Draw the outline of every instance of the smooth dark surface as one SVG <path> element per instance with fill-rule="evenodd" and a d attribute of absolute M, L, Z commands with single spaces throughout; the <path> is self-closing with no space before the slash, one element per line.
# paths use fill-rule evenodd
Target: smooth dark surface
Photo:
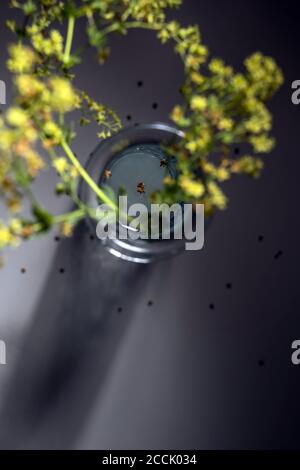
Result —
<path fill-rule="evenodd" d="M 97 253 L 98 248 L 87 232 L 60 248 L 53 234 L 46 239 L 29 243 L 7 257 L 7 265 L 0 273 L 0 337 L 6 341 L 8 351 L 7 366 L 1 366 L 0 375 L 3 420 L 1 446 L 41 448 L 121 448 L 276 449 L 299 448 L 300 436 L 300 368 L 291 364 L 291 342 L 300 337 L 299 290 L 298 204 L 300 159 L 298 155 L 300 108 L 291 104 L 291 82 L 300 78 L 300 62 L 298 56 L 300 9 L 293 0 L 279 4 L 259 1 L 186 0 L 177 16 L 183 24 L 199 23 L 204 41 L 212 52 L 239 69 L 246 54 L 260 50 L 275 57 L 283 69 L 287 82 L 272 102 L 277 148 L 266 160 L 266 167 L 262 179 L 256 182 L 240 177 L 225 185 L 230 201 L 228 211 L 218 214 L 207 234 L 203 252 L 186 254 L 135 274 L 141 280 L 139 287 L 127 272 L 127 264 L 116 270 L 115 259 L 107 258 L 97 268 L 89 261 L 90 251 L 82 251 L 81 236 Z M 180 101 L 179 87 L 182 79 L 182 69 L 179 59 L 171 53 L 171 46 L 160 46 L 152 33 L 133 31 L 125 38 L 113 37 L 111 58 L 104 67 L 98 69 L 93 52 L 88 52 L 76 82 L 97 99 L 111 105 L 128 123 L 166 121 L 173 105 Z M 68 200 L 58 200 L 51 192 L 54 176 L 44 175 L 36 188 L 49 208 L 58 212 L 68 207 Z M 76 151 L 84 161 L 97 142 L 94 129 L 86 129 L 76 140 Z M 12 38 L 3 26 L 9 10 L 1 1 L 1 65 L 5 59 L 5 46 Z M 110 320 L 104 337 L 100 325 L 90 336 L 91 321 L 101 311 Z M 117 272 L 123 280 L 107 282 L 111 272 Z M 82 43 L 82 29 L 76 28 L 76 44 Z M 80 349 L 70 347 L 74 338 L 80 342 Z M 9 80 L 2 66 L 1 78 Z"/>

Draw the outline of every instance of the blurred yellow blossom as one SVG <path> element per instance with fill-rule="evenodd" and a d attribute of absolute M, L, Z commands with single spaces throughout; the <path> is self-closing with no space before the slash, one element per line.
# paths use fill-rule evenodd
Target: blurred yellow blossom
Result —
<path fill-rule="evenodd" d="M 63 113 L 68 112 L 75 108 L 79 106 L 79 99 L 72 86 L 70 82 L 66 79 L 58 77 L 54 77 L 50 79 L 51 95 L 50 100 L 53 110 Z"/>
<path fill-rule="evenodd" d="M 8 228 L 2 225 L 0 225 L 0 249 L 10 244 L 12 237 L 12 236 Z"/>
<path fill-rule="evenodd" d="M 71 223 L 67 222 L 65 222 L 61 224 L 61 233 L 66 237 L 71 237 L 73 233 L 74 227 Z"/>
<path fill-rule="evenodd" d="M 202 111 L 206 109 L 207 105 L 207 101 L 205 97 L 199 96 L 193 96 L 191 100 L 191 109 L 195 111 Z"/>
<path fill-rule="evenodd" d="M 14 44 L 9 47 L 9 53 L 10 57 L 8 60 L 7 65 L 9 70 L 14 73 L 23 73 L 30 72 L 36 62 L 36 58 L 35 54 L 32 49 L 19 43 L 20 44 Z"/>
<path fill-rule="evenodd" d="M 69 165 L 67 161 L 64 157 L 58 157 L 53 160 L 53 165 L 55 169 L 59 174 L 63 174 L 69 167 Z"/>
<path fill-rule="evenodd" d="M 16 127 L 20 127 L 24 126 L 29 123 L 28 122 L 28 113 L 24 110 L 19 107 L 10 107 L 8 111 L 6 116 L 7 122 L 11 125 Z"/>
<path fill-rule="evenodd" d="M 221 210 L 225 209 L 227 202 L 227 200 L 224 194 L 219 186 L 214 181 L 210 181 L 208 184 L 208 191 L 211 199 L 211 203 L 216 207 Z"/>
<path fill-rule="evenodd" d="M 183 175 L 181 175 L 179 179 L 179 185 L 188 196 L 199 197 L 201 197 L 204 193 L 205 189 L 203 183 L 199 181 L 193 181 L 190 177 Z"/>

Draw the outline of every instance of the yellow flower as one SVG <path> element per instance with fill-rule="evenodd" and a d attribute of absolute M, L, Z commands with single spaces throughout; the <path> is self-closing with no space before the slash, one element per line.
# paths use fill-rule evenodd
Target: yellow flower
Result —
<path fill-rule="evenodd" d="M 208 144 L 209 146 L 211 142 L 211 134 L 209 130 L 207 129 L 201 129 L 200 133 L 200 137 L 197 140 L 197 147 L 199 150 L 203 150 L 207 148 Z"/>
<path fill-rule="evenodd" d="M 69 166 L 67 160 L 63 157 L 58 157 L 53 160 L 53 165 L 56 170 L 59 174 L 63 174 L 68 168 Z"/>
<path fill-rule="evenodd" d="M 227 200 L 224 194 L 221 189 L 214 181 L 210 181 L 208 184 L 208 190 L 211 197 L 210 199 L 212 204 L 216 207 L 221 210 L 226 208 Z"/>
<path fill-rule="evenodd" d="M 218 123 L 218 128 L 221 130 L 229 131 L 232 130 L 233 126 L 233 121 L 231 119 L 227 118 L 222 118 Z"/>
<path fill-rule="evenodd" d="M 12 239 L 12 236 L 8 228 L 2 225 L 1 227 L 0 225 L 0 249 L 4 248 L 5 246 L 9 245 Z"/>
<path fill-rule="evenodd" d="M 198 85 L 201 85 L 205 80 L 205 79 L 202 75 L 197 72 L 193 72 L 192 71 L 191 76 L 192 81 Z"/>
<path fill-rule="evenodd" d="M 52 30 L 50 33 L 50 38 L 54 53 L 59 54 L 62 52 L 63 48 L 63 38 L 59 31 L 57 30 Z"/>
<path fill-rule="evenodd" d="M 74 226 L 68 222 L 65 222 L 61 224 L 61 230 L 62 234 L 66 237 L 71 237 L 73 233 Z"/>
<path fill-rule="evenodd" d="M 248 85 L 248 83 L 245 77 L 241 74 L 237 74 L 232 78 L 232 82 L 233 88 L 237 91 L 243 91 L 247 89 Z"/>
<path fill-rule="evenodd" d="M 20 127 L 25 126 L 28 122 L 28 116 L 26 112 L 22 109 L 19 107 L 12 107 L 8 110 L 7 114 L 6 119 L 7 117 L 7 122 L 12 126 L 16 127 Z"/>
<path fill-rule="evenodd" d="M 179 30 L 179 24 L 175 21 L 171 21 L 168 25 L 168 29 L 173 35 L 178 33 L 179 31 L 179 34 L 182 34 L 183 29 Z"/>
<path fill-rule="evenodd" d="M 182 175 L 179 179 L 179 184 L 181 188 L 188 196 L 192 196 L 193 197 L 198 198 L 202 196 L 205 190 L 204 185 L 199 181 L 194 181 L 190 178 L 188 176 Z"/>
<path fill-rule="evenodd" d="M 26 31 L 28 34 L 28 35 L 32 36 L 37 34 L 40 30 L 38 26 L 36 24 L 32 24 L 32 25 L 26 27 Z"/>
<path fill-rule="evenodd" d="M 221 168 L 217 168 L 216 173 L 216 178 L 221 182 L 226 180 L 230 178 L 230 173 L 227 169 L 220 167 Z"/>
<path fill-rule="evenodd" d="M 14 137 L 12 132 L 10 131 L 12 130 L 4 129 L 6 130 L 1 130 L 0 135 L 0 148 L 4 151 L 6 151 L 10 149 L 14 141 Z"/>
<path fill-rule="evenodd" d="M 114 18 L 115 14 L 116 13 L 112 11 L 108 11 L 110 12 L 103 13 L 103 18 L 107 20 L 112 20 Z"/>
<path fill-rule="evenodd" d="M 257 134 L 258 134 L 263 131 L 269 131 L 271 128 L 271 118 L 267 111 L 265 112 L 267 113 L 256 113 L 249 118 L 245 123 L 245 127 L 247 131 Z"/>
<path fill-rule="evenodd" d="M 221 59 L 215 58 L 211 60 L 209 64 L 209 70 L 213 73 L 222 75 L 224 71 L 224 63 Z"/>
<path fill-rule="evenodd" d="M 242 173 L 246 174 L 255 178 L 259 177 L 260 173 L 263 168 L 263 161 L 258 158 L 254 158 L 248 155 L 245 155 L 233 163 L 231 170 L 234 173 Z"/>
<path fill-rule="evenodd" d="M 54 111 L 62 112 L 62 113 L 70 111 L 77 107 L 79 103 L 78 97 L 72 87 L 71 83 L 67 80 L 63 78 L 55 77 L 50 80 L 50 84 L 52 91 L 51 95 L 50 100 L 51 105 Z"/>
<path fill-rule="evenodd" d="M 209 65 L 209 69 L 212 73 L 221 77 L 231 77 L 233 73 L 233 69 L 230 67 L 225 65 L 223 60 L 217 58 L 213 58 L 210 62 Z"/>
<path fill-rule="evenodd" d="M 14 73 L 25 73 L 31 71 L 36 61 L 36 57 L 33 51 L 27 46 L 20 44 L 14 44 L 9 47 L 9 51 L 10 57 L 7 63 L 9 70 Z"/>
<path fill-rule="evenodd" d="M 205 97 L 199 96 L 193 96 L 191 100 L 191 109 L 195 111 L 202 111 L 206 109 L 207 105 L 207 101 Z"/>
<path fill-rule="evenodd" d="M 55 142 L 57 143 L 60 142 L 63 136 L 62 130 L 58 127 L 56 123 L 52 121 L 48 121 L 44 126 L 43 130 L 47 138 L 51 139 Z"/>
<path fill-rule="evenodd" d="M 22 74 L 16 77 L 16 85 L 21 95 L 31 97 L 40 93 L 43 91 L 44 85 L 38 80 L 31 75 Z"/>
<path fill-rule="evenodd" d="M 24 127 L 24 131 L 23 135 L 25 139 L 26 138 L 29 142 L 35 142 L 37 139 L 38 135 L 37 131 L 34 127 L 30 126 L 29 126 L 25 128 Z"/>
<path fill-rule="evenodd" d="M 269 138 L 267 135 L 263 134 L 262 135 L 256 136 L 251 137 L 249 140 L 253 147 L 255 152 L 266 153 L 270 152 L 273 148 L 275 144 L 275 142 L 273 138 Z"/>
<path fill-rule="evenodd" d="M 15 218 L 14 218 L 10 220 L 9 227 L 11 232 L 15 235 L 20 235 L 22 231 L 22 224 L 20 220 Z"/>
<path fill-rule="evenodd" d="M 178 123 L 183 117 L 183 112 L 182 108 L 178 105 L 174 107 L 171 114 L 171 119 L 176 123 Z"/>
<path fill-rule="evenodd" d="M 200 165 L 204 171 L 208 174 L 215 174 L 216 168 L 212 163 L 206 161 L 206 162 L 201 163 L 201 165 Z"/>
<path fill-rule="evenodd" d="M 24 155 L 24 159 L 26 160 L 27 166 L 28 171 L 31 177 L 35 178 L 39 172 L 43 169 L 45 165 L 42 159 L 35 151 L 31 150 Z"/>
<path fill-rule="evenodd" d="M 78 170 L 73 166 L 71 166 L 69 172 L 70 176 L 72 179 L 76 179 L 78 176 Z"/>
<path fill-rule="evenodd" d="M 190 141 L 185 144 L 187 145 L 185 145 L 188 150 L 192 153 L 194 153 L 197 149 L 198 146 L 196 141 L 192 140 L 194 141 Z"/>
<path fill-rule="evenodd" d="M 44 38 L 42 34 L 38 33 L 32 36 L 32 44 L 35 49 L 41 54 L 48 56 L 49 56 L 56 51 L 53 50 L 53 45 L 51 39 Z"/>
<path fill-rule="evenodd" d="M 160 39 L 163 44 L 170 38 L 170 34 L 166 28 L 162 28 L 159 32 L 158 34 L 158 38 Z"/>
<path fill-rule="evenodd" d="M 188 54 L 188 56 L 186 58 L 185 63 L 187 67 L 192 69 L 197 70 L 203 61 L 198 57 L 194 55 L 190 54 Z"/>
<path fill-rule="evenodd" d="M 205 162 L 200 164 L 204 172 L 210 175 L 219 181 L 224 181 L 230 178 L 230 173 L 226 168 L 219 166 L 221 167 L 216 167 L 216 166 L 209 162 Z"/>

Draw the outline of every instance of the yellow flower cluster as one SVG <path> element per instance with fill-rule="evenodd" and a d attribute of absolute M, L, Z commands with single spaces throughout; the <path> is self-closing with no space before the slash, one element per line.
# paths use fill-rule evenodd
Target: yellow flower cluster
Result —
<path fill-rule="evenodd" d="M 16 77 L 15 83 L 20 95 L 20 101 L 24 107 L 28 108 L 28 104 L 33 105 L 45 114 L 45 112 L 51 112 L 66 113 L 80 107 L 80 98 L 74 89 L 71 83 L 68 79 L 57 76 L 52 76 L 51 78 L 44 80 L 37 78 L 31 74 L 22 74 Z"/>
<path fill-rule="evenodd" d="M 248 72 L 248 77 L 250 84 L 251 95 L 252 94 L 260 99 L 265 100 L 269 99 L 283 83 L 283 75 L 273 58 L 266 56 L 259 52 L 253 54 L 245 60 L 245 66 Z"/>
<path fill-rule="evenodd" d="M 197 73 L 200 67 L 206 60 L 208 52 L 206 47 L 201 43 L 201 39 L 199 29 L 197 26 L 190 26 L 186 28 L 182 28 L 176 21 L 173 21 L 168 23 L 161 25 L 158 32 L 158 36 L 162 43 L 164 43 L 171 39 L 175 41 L 175 50 L 183 60 L 185 67 L 187 73 L 193 74 L 194 80 L 201 81 L 201 75 Z"/>
<path fill-rule="evenodd" d="M 52 77 L 49 82 L 50 88 L 49 103 L 52 109 L 60 113 L 66 113 L 71 111 L 76 108 L 79 108 L 80 104 L 80 98 L 75 92 L 69 80 L 63 78 L 57 77 Z"/>
<path fill-rule="evenodd" d="M 127 17 L 131 16 L 138 21 L 145 22 L 151 25 L 163 24 L 165 17 L 164 9 L 177 7 L 181 5 L 182 0 L 134 0 L 136 1 L 128 0 L 123 0 L 123 3 L 126 7 L 126 15 Z"/>
<path fill-rule="evenodd" d="M 56 171 L 62 178 L 63 179 L 68 178 L 75 179 L 78 175 L 77 169 L 71 164 L 67 161 L 65 157 L 56 157 L 52 159 L 52 164 Z"/>
<path fill-rule="evenodd" d="M 205 174 L 220 182 L 226 181 L 226 180 L 230 178 L 230 171 L 225 167 L 221 165 L 217 166 L 212 163 L 207 161 L 203 161 L 203 163 L 201 163 L 201 168 Z"/>
<path fill-rule="evenodd" d="M 0 220 L 0 250 L 8 246 L 15 247 L 19 245 L 22 237 L 23 228 L 21 222 L 15 218 L 11 218 L 6 226 L 3 221 Z"/>
<path fill-rule="evenodd" d="M 249 155 L 236 159 L 230 157 L 234 145 L 247 144 L 251 147 L 253 153 L 269 153 L 275 145 L 274 138 L 269 134 L 272 129 L 272 116 L 265 104 L 284 81 L 282 72 L 272 58 L 256 53 L 245 60 L 245 73 L 237 73 L 220 58 L 212 58 L 208 63 L 208 73 L 204 74 L 200 70 L 200 66 L 207 57 L 206 48 L 202 45 L 200 33 L 194 28 L 187 28 L 184 33 L 176 22 L 171 22 L 158 33 L 163 43 L 170 39 L 175 40 L 175 49 L 182 57 L 186 70 L 186 81 L 183 87 L 184 105 L 175 106 L 171 114 L 172 120 L 185 131 L 184 139 L 174 150 L 179 161 L 178 167 L 181 173 L 176 192 L 173 187 L 177 184 L 165 186 L 161 198 L 170 199 L 171 194 L 182 200 L 198 200 L 199 194 L 197 187 L 192 195 L 193 182 L 199 178 L 205 186 L 201 198 L 211 211 L 226 208 L 226 198 L 218 184 L 229 179 L 232 174 L 241 173 L 254 177 L 258 177 L 263 166 L 262 161 Z M 211 164 L 208 159 L 213 154 L 219 157 L 219 164 Z M 193 45 L 189 41 L 189 36 L 194 38 Z M 185 174 L 191 175 L 187 181 Z"/>
<path fill-rule="evenodd" d="M 207 99 L 203 96 L 194 95 L 191 99 L 191 109 L 194 111 L 204 111 L 207 107 Z"/>
<path fill-rule="evenodd" d="M 246 174 L 255 178 L 259 177 L 263 168 L 264 165 L 262 160 L 258 158 L 254 158 L 251 156 L 246 155 L 232 162 L 231 169 L 232 173 L 242 173 Z"/>
<path fill-rule="evenodd" d="M 9 47 L 9 51 L 10 57 L 7 63 L 8 68 L 11 72 L 16 73 L 26 73 L 31 72 L 33 68 L 37 61 L 37 58 L 33 50 L 27 46 L 20 44 L 14 44 Z"/>
<path fill-rule="evenodd" d="M 205 190 L 203 183 L 200 181 L 196 181 L 194 180 L 190 177 L 185 175 L 181 175 L 179 178 L 179 185 L 184 192 L 188 195 L 194 198 L 198 198 L 202 196 L 204 194 Z"/>
<path fill-rule="evenodd" d="M 32 44 L 35 50 L 40 54 L 47 57 L 52 55 L 57 57 L 61 59 L 63 51 L 63 38 L 59 31 L 55 30 L 51 30 L 49 36 L 45 38 L 41 32 L 32 35 Z"/>
<path fill-rule="evenodd" d="M 220 187 L 219 187 L 215 181 L 210 181 L 207 186 L 210 199 L 209 201 L 211 205 L 212 206 L 218 209 L 222 210 L 226 208 L 227 203 L 227 199 Z"/>

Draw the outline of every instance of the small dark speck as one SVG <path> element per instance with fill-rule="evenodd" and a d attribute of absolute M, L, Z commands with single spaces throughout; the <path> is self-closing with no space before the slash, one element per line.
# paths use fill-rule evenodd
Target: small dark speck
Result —
<path fill-rule="evenodd" d="M 137 82 L 137 86 L 140 87 L 144 86 L 143 85 L 143 81 L 141 80 L 140 80 Z"/>
<path fill-rule="evenodd" d="M 155 101 L 152 105 L 153 110 L 154 109 L 157 109 L 158 107 L 158 105 Z"/>
<path fill-rule="evenodd" d="M 226 288 L 229 289 L 233 288 L 232 287 L 232 283 L 228 282 L 226 284 Z"/>
<path fill-rule="evenodd" d="M 139 123 L 137 121 L 134 125 L 135 127 L 139 126 Z"/>
<path fill-rule="evenodd" d="M 95 236 L 92 234 L 90 234 L 90 237 L 89 237 L 91 241 L 95 240 Z"/>
<path fill-rule="evenodd" d="M 215 306 L 212 302 L 211 304 L 210 302 L 209 307 L 211 310 L 214 310 Z"/>
<path fill-rule="evenodd" d="M 127 115 L 126 118 L 129 122 L 132 118 L 131 115 Z"/>
<path fill-rule="evenodd" d="M 258 237 L 258 241 L 261 242 L 264 240 L 264 236 L 263 235 L 259 235 Z"/>
<path fill-rule="evenodd" d="M 265 365 L 265 361 L 263 360 L 259 360 L 258 363 L 259 366 L 261 367 Z"/>
<path fill-rule="evenodd" d="M 123 310 L 122 307 L 118 307 L 117 311 L 118 313 L 122 313 Z"/>
<path fill-rule="evenodd" d="M 240 149 L 237 147 L 235 147 L 234 150 L 234 154 L 237 155 L 240 153 Z"/>
<path fill-rule="evenodd" d="M 61 274 L 65 273 L 65 269 L 64 268 L 60 268 L 59 271 Z"/>
<path fill-rule="evenodd" d="M 26 268 L 21 268 L 21 272 L 22 274 L 26 273 Z"/>
<path fill-rule="evenodd" d="M 151 300 L 148 301 L 148 306 L 152 306 L 153 305 L 153 301 Z"/>
<path fill-rule="evenodd" d="M 282 256 L 283 252 L 280 250 L 274 255 L 274 259 L 276 260 L 280 258 Z"/>
<path fill-rule="evenodd" d="M 60 237 L 59 236 L 55 236 L 54 239 L 56 242 L 60 241 Z"/>

